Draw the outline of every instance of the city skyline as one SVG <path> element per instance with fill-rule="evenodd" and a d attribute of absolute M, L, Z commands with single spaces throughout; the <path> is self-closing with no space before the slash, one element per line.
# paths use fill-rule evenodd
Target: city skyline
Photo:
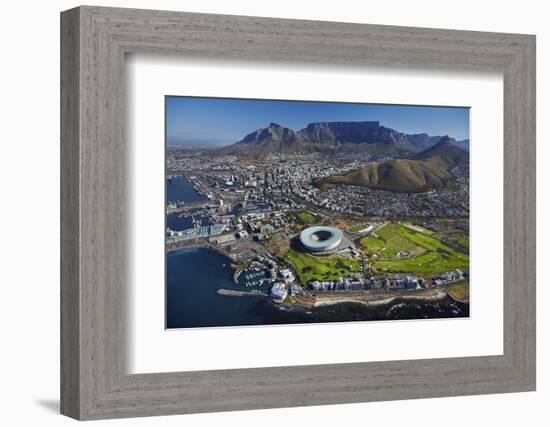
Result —
<path fill-rule="evenodd" d="M 203 141 L 211 141 L 223 145 L 239 141 L 246 135 L 273 122 L 297 131 L 314 122 L 353 121 L 379 121 L 381 125 L 407 134 L 424 133 L 431 135 L 448 135 L 458 140 L 469 139 L 469 107 L 421 106 L 303 101 L 189 97 L 166 96 L 166 129 L 168 142 Z"/>

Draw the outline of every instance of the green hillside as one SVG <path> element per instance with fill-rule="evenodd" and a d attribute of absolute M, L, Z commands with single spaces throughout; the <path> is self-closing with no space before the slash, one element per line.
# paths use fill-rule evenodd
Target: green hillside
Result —
<path fill-rule="evenodd" d="M 328 184 L 353 185 L 398 192 L 419 192 L 443 188 L 449 185 L 455 179 L 450 170 L 458 164 L 467 163 L 469 154 L 443 138 L 439 143 L 411 159 L 396 159 L 367 166 L 345 175 L 327 177 L 317 180 L 316 184 L 322 186 Z"/>

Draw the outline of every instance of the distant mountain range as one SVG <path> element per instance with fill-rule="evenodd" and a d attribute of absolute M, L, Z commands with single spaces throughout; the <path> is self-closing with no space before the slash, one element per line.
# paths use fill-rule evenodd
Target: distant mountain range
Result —
<path fill-rule="evenodd" d="M 180 147 L 187 149 L 215 148 L 225 146 L 232 143 L 232 141 L 225 140 L 219 139 L 202 139 L 196 138 L 174 137 L 167 137 L 167 146 Z"/>
<path fill-rule="evenodd" d="M 274 154 L 305 154 L 319 152 L 324 153 L 347 152 L 370 152 L 378 154 L 402 154 L 406 156 L 422 151 L 436 144 L 443 136 L 431 136 L 425 133 L 415 134 L 406 134 L 380 125 L 379 121 L 351 121 L 347 122 L 317 122 L 308 124 L 306 128 L 296 131 L 272 122 L 268 127 L 259 129 L 246 135 L 242 140 L 220 149 L 222 153 L 257 157 L 261 157 Z M 470 140 L 465 140 L 458 142 L 452 138 L 448 138 L 451 144 L 461 145 L 467 149 Z"/>
<path fill-rule="evenodd" d="M 361 186 L 398 192 L 420 192 L 447 187 L 454 179 L 451 169 L 457 165 L 468 164 L 469 154 L 457 145 L 455 140 L 445 135 L 434 145 L 409 159 L 395 159 L 367 166 L 345 175 L 321 178 L 315 181 L 316 185 L 336 184 Z"/>
<path fill-rule="evenodd" d="M 456 141 L 455 144 L 456 145 L 464 150 L 469 152 L 470 149 L 469 144 L 470 143 L 469 139 L 463 139 L 465 140 Z"/>

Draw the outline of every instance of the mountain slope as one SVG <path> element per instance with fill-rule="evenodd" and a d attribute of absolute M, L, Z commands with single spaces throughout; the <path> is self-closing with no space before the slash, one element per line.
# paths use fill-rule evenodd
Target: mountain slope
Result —
<path fill-rule="evenodd" d="M 436 145 L 420 153 L 411 159 L 397 159 L 371 165 L 345 175 L 328 177 L 317 180 L 316 184 L 322 186 L 328 184 L 353 185 L 399 192 L 421 192 L 445 187 L 455 179 L 450 170 L 455 166 L 461 164 L 467 164 L 469 158 L 468 153 L 454 145 L 450 137 L 443 137 Z"/>

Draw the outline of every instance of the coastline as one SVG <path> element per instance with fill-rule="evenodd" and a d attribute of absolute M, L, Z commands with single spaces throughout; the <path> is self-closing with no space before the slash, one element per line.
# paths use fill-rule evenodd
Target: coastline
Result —
<path fill-rule="evenodd" d="M 275 306 L 288 311 L 309 312 L 319 308 L 350 304 L 360 305 L 367 309 L 373 309 L 390 306 L 401 303 L 412 303 L 416 302 L 426 304 L 442 302 L 449 298 L 457 303 L 469 304 L 469 300 L 460 300 L 445 288 L 427 289 L 400 291 L 370 291 L 343 293 L 319 293 L 309 296 L 307 300 L 301 297 L 288 297 L 283 303 L 275 303 L 269 298 L 269 294 L 264 292 L 257 292 L 243 291 L 224 288 L 220 288 L 215 291 L 219 296 L 228 297 L 255 297 L 264 298 Z M 219 254 L 231 260 L 226 252 L 206 242 L 195 242 L 181 247 L 167 248 L 167 253 L 190 249 L 207 249 Z M 238 265 L 231 263 L 228 267 L 233 269 L 232 282 L 236 284 L 240 275 L 243 271 L 243 265 Z"/>
<path fill-rule="evenodd" d="M 166 246 L 166 253 L 167 255 L 174 252 L 182 250 L 193 249 L 206 249 L 211 250 L 217 253 L 226 257 L 233 263 L 234 261 L 228 252 L 216 246 L 204 241 L 187 243 L 180 246 L 176 245 Z"/>
<path fill-rule="evenodd" d="M 402 294 L 398 295 L 386 293 L 382 294 L 370 294 L 366 293 L 359 295 L 335 297 L 324 297 L 320 299 L 317 297 L 313 307 L 319 307 L 353 303 L 365 305 L 366 306 L 375 307 L 393 304 L 396 301 L 403 301 L 408 302 L 412 301 L 427 302 L 437 302 L 445 300 L 448 294 L 444 289 L 435 289 L 434 290 L 424 291 L 420 294 L 413 295 L 407 294 Z"/>

